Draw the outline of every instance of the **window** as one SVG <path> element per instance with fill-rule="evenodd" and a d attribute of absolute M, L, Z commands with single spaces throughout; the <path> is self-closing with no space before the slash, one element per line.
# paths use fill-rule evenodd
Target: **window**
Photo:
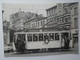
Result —
<path fill-rule="evenodd" d="M 22 40 L 25 40 L 25 34 L 21 34 Z"/>
<path fill-rule="evenodd" d="M 49 40 L 49 35 L 50 34 L 46 33 L 44 35 L 44 40 Z"/>
<path fill-rule="evenodd" d="M 56 9 L 54 9 L 54 14 L 56 14 Z"/>
<path fill-rule="evenodd" d="M 53 15 L 54 13 L 54 8 L 53 10 Z"/>
<path fill-rule="evenodd" d="M 43 41 L 43 34 L 41 34 L 43 33 L 39 34 L 39 41 Z"/>
<path fill-rule="evenodd" d="M 51 17 L 49 20 L 49 23 L 52 19 Z"/>
<path fill-rule="evenodd" d="M 59 40 L 59 33 L 55 33 L 55 40 Z"/>
<path fill-rule="evenodd" d="M 39 27 L 39 23 L 38 21 L 38 25 Z"/>
<path fill-rule="evenodd" d="M 50 18 L 49 22 L 53 21 L 53 18 Z"/>
<path fill-rule="evenodd" d="M 60 24 L 62 21 L 60 18 L 59 20 Z"/>
<path fill-rule="evenodd" d="M 54 41 L 54 33 L 51 33 L 49 34 L 51 42 L 53 39 Z"/>
<path fill-rule="evenodd" d="M 54 18 L 51 18 L 51 22 L 53 19 Z"/>
<path fill-rule="evenodd" d="M 62 10 L 59 10 L 59 14 L 61 11 Z"/>
<path fill-rule="evenodd" d="M 32 29 L 34 26 L 34 24 L 32 24 Z"/>
<path fill-rule="evenodd" d="M 65 23 L 68 22 L 68 18 L 65 18 Z"/>
<path fill-rule="evenodd" d="M 52 8 L 50 12 L 51 12 L 51 15 L 53 15 L 53 13 Z"/>
<path fill-rule="evenodd" d="M 68 22 L 70 22 L 71 17 L 68 17 Z"/>
<path fill-rule="evenodd" d="M 33 27 L 35 27 L 35 24 L 33 22 Z"/>
<path fill-rule="evenodd" d="M 28 41 L 32 41 L 32 34 L 27 34 L 27 37 Z"/>
<path fill-rule="evenodd" d="M 43 23 L 41 20 L 41 25 L 42 27 Z"/>
<path fill-rule="evenodd" d="M 52 9 L 47 12 L 49 12 L 48 15 L 49 16 L 53 15 L 53 10 Z"/>
<path fill-rule="evenodd" d="M 59 18 L 57 18 L 57 23 L 59 23 Z"/>
<path fill-rule="evenodd" d="M 78 19 L 76 18 L 74 18 L 74 28 L 78 28 Z"/>
<path fill-rule="evenodd" d="M 38 34 L 33 34 L 33 41 L 38 41 Z"/>
<path fill-rule="evenodd" d="M 62 23 L 64 23 L 64 19 L 62 17 Z"/>
<path fill-rule="evenodd" d="M 48 10 L 47 12 L 47 16 L 50 16 L 50 14 Z"/>
<path fill-rule="evenodd" d="M 54 19 L 54 22 L 56 22 L 56 16 Z"/>
<path fill-rule="evenodd" d="M 43 20 L 43 26 L 45 24 L 45 20 Z"/>
<path fill-rule="evenodd" d="M 78 14 L 78 10 L 76 6 L 74 9 L 74 15 Z"/>
<path fill-rule="evenodd" d="M 47 22 L 48 24 L 48 20 L 47 18 Z"/>
<path fill-rule="evenodd" d="M 36 26 L 37 28 L 37 24 L 36 22 Z"/>
<path fill-rule="evenodd" d="M 64 11 L 66 14 L 68 12 L 68 8 L 65 8 Z"/>
<path fill-rule="evenodd" d="M 54 18 L 51 19 L 54 21 Z"/>
<path fill-rule="evenodd" d="M 52 13 L 51 10 L 49 11 L 50 15 L 50 17 Z"/>
<path fill-rule="evenodd" d="M 65 17 L 63 17 L 63 21 L 65 24 Z"/>

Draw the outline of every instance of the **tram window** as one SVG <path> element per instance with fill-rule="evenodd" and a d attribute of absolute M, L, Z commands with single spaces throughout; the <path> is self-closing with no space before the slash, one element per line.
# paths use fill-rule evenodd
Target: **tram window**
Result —
<path fill-rule="evenodd" d="M 21 39 L 24 40 L 25 40 L 25 34 L 21 34 Z"/>
<path fill-rule="evenodd" d="M 48 39 L 49 41 L 49 36 L 46 32 L 44 35 L 44 40 Z"/>
<path fill-rule="evenodd" d="M 55 40 L 59 40 L 59 33 L 55 33 Z"/>
<path fill-rule="evenodd" d="M 39 41 L 43 41 L 43 34 L 39 34 Z"/>
<path fill-rule="evenodd" d="M 54 33 L 53 33 L 48 34 L 50 35 L 50 40 L 54 40 Z"/>
<path fill-rule="evenodd" d="M 21 39 L 21 35 L 19 34 L 17 34 L 17 41 L 15 42 L 19 42 Z"/>
<path fill-rule="evenodd" d="M 33 41 L 37 41 L 38 39 L 38 34 L 33 34 Z"/>
<path fill-rule="evenodd" d="M 27 34 L 27 37 L 28 41 L 32 41 L 32 34 Z"/>

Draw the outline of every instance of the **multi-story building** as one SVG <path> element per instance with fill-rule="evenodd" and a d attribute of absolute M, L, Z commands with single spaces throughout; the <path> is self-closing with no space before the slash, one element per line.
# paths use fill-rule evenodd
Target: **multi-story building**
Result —
<path fill-rule="evenodd" d="M 78 41 L 78 9 L 79 11 L 78 7 L 78 3 L 72 3 L 71 5 L 70 3 L 70 8 L 71 20 L 71 31 L 73 40 L 76 42 Z"/>
<path fill-rule="evenodd" d="M 15 31 L 23 31 L 24 29 L 24 23 L 23 25 L 24 20 L 23 18 L 24 18 L 26 13 L 21 11 L 20 11 L 16 13 L 11 15 L 10 18 L 10 25 L 11 29 L 13 29 Z"/>
<path fill-rule="evenodd" d="M 45 25 L 47 23 L 46 17 L 43 17 L 43 15 L 41 14 L 39 15 L 38 14 L 33 14 L 31 17 L 28 21 L 24 22 L 24 28 L 25 28 L 25 31 L 32 31 L 33 32 L 33 31 L 42 31 L 43 25 Z M 34 16 L 33 16 L 34 15 Z M 33 18 L 34 17 L 34 18 Z"/>
<path fill-rule="evenodd" d="M 35 13 L 27 12 L 26 16 L 24 18 L 25 22 L 24 23 L 24 28 L 26 32 L 29 28 L 31 28 L 31 23 L 35 21 L 37 19 L 35 19 L 38 15 Z"/>
<path fill-rule="evenodd" d="M 47 28 L 49 28 L 49 29 L 47 29 L 49 32 L 51 30 L 53 31 L 53 30 L 58 30 L 58 31 L 71 31 L 71 36 L 72 36 L 72 39 L 78 40 L 78 2 L 74 2 L 74 3 L 59 3 L 52 7 L 47 9 L 46 9 L 46 12 L 47 12 L 47 20 L 48 20 L 48 23 L 46 24 Z M 50 28 L 51 27 L 51 28 Z"/>
<path fill-rule="evenodd" d="M 37 19 L 37 16 L 39 18 L 43 16 L 41 14 L 39 15 L 35 13 L 27 12 L 27 13 L 20 11 L 16 13 L 11 15 L 10 18 L 11 23 L 10 21 L 10 27 L 15 31 L 26 31 L 30 28 L 32 28 L 32 26 L 31 26 L 33 22 Z"/>
<path fill-rule="evenodd" d="M 47 11 L 47 15 L 48 19 L 47 17 L 48 21 L 52 21 L 48 23 L 47 26 L 48 27 L 54 28 L 52 30 L 56 29 L 57 30 L 70 30 L 70 24 L 71 20 L 70 22 L 70 17 L 69 4 L 67 3 L 61 3 L 57 4 L 57 5 L 46 10 Z"/>
<path fill-rule="evenodd" d="M 44 29 L 45 27 L 48 31 L 52 30 L 52 31 L 56 28 L 57 22 L 56 17 L 57 19 L 57 6 L 54 6 L 48 9 L 46 9 L 47 15 L 47 24 L 44 25 Z"/>
<path fill-rule="evenodd" d="M 3 21 L 3 30 L 4 42 L 4 46 L 7 46 L 10 42 L 10 40 L 9 33 L 10 35 L 9 30 L 9 22 L 5 21 Z"/>
<path fill-rule="evenodd" d="M 36 31 L 34 32 L 40 31 L 44 31 L 43 25 L 44 26 L 47 22 L 47 21 L 46 17 L 41 17 L 39 18 L 40 17 L 36 18 L 36 20 L 30 24 L 31 28 L 28 30 L 32 31 Z"/>
<path fill-rule="evenodd" d="M 28 13 L 22 12 L 20 11 L 16 13 L 11 15 L 12 28 L 17 31 L 20 31 L 18 30 L 23 31 L 28 31 L 26 32 L 31 31 L 52 31 L 56 30 L 61 31 L 72 31 L 70 32 L 74 35 L 72 36 L 77 36 L 78 34 L 77 35 L 78 31 L 78 24 L 77 26 L 78 22 L 78 3 L 76 2 L 72 3 L 59 3 L 54 6 L 50 8 L 46 9 L 47 15 L 47 17 L 43 17 L 42 15 L 39 15 L 35 13 L 27 12 Z"/>

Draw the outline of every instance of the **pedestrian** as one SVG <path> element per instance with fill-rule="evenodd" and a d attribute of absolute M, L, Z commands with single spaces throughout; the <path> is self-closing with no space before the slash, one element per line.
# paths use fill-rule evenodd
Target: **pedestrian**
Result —
<path fill-rule="evenodd" d="M 69 49 L 69 45 L 70 41 L 68 37 L 65 37 L 65 49 Z"/>
<path fill-rule="evenodd" d="M 67 49 L 71 48 L 69 47 L 70 43 L 70 41 L 67 37 Z"/>
<path fill-rule="evenodd" d="M 21 53 L 24 53 L 25 51 L 25 41 L 23 39 L 21 42 Z"/>
<path fill-rule="evenodd" d="M 64 40 L 66 39 L 62 38 L 62 49 L 63 47 L 63 50 L 65 45 L 63 44 L 65 43 Z"/>
<path fill-rule="evenodd" d="M 67 39 L 65 35 L 64 47 L 66 50 L 67 48 Z"/>

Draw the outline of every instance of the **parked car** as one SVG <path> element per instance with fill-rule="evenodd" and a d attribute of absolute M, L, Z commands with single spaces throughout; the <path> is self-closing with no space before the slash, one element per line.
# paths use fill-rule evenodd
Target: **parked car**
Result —
<path fill-rule="evenodd" d="M 9 45 L 5 45 L 4 48 L 4 52 L 10 52 L 14 49 L 11 48 L 13 47 Z"/>

